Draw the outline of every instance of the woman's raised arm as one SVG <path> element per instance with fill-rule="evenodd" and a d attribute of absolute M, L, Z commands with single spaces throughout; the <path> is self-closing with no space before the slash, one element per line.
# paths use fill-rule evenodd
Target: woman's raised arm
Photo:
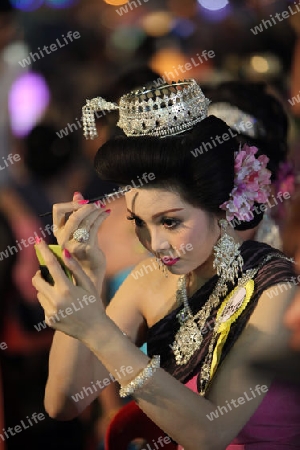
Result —
<path fill-rule="evenodd" d="M 55 331 L 49 359 L 49 374 L 45 394 L 45 408 L 50 416 L 59 420 L 70 420 L 75 417 L 87 407 L 99 394 L 104 389 L 108 382 L 113 382 L 113 377 L 92 352 L 82 343 L 78 340 L 59 331 Z M 93 294 L 90 302 L 87 296 L 78 297 L 75 301 L 70 303 L 68 311 L 60 310 L 58 316 L 60 320 L 67 312 L 76 317 L 81 308 L 93 308 L 99 310 L 103 309 L 103 305 L 99 295 L 101 291 L 105 272 L 105 257 L 98 247 L 97 238 L 98 229 L 102 222 L 107 217 L 107 213 L 94 204 L 89 205 L 84 202 L 83 197 L 78 193 L 74 193 L 73 202 L 54 205 L 53 215 L 55 235 L 59 244 L 62 248 L 69 249 L 83 268 L 86 274 L 92 282 L 91 290 Z M 143 320 L 133 301 L 133 292 L 129 297 L 122 299 L 127 303 L 126 311 L 116 315 L 114 320 L 119 328 L 125 332 L 134 343 L 137 338 L 138 332 L 142 327 Z M 72 238 L 72 234 L 76 228 L 85 226 L 89 228 L 89 242 L 82 244 Z M 49 269 L 55 261 L 49 253 L 46 263 Z M 48 317 L 50 326 L 52 325 L 50 317 L 56 314 L 52 314 Z M 65 216 L 72 213 L 67 220 Z M 61 267 L 57 267 L 59 274 Z"/>

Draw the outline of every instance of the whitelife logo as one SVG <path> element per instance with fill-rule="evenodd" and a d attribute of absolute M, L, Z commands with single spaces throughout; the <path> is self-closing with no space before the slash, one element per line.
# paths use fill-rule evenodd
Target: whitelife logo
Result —
<path fill-rule="evenodd" d="M 11 152 L 7 157 L 2 156 L 2 161 L 3 159 L 4 168 L 1 164 L 3 163 L 1 161 L 0 166 L 0 170 L 4 170 L 4 169 L 9 167 L 9 166 L 14 164 L 16 162 L 20 161 L 21 158 L 19 154 L 14 154 L 14 156 Z"/>
<path fill-rule="evenodd" d="M 5 250 L 0 252 L 0 261 L 4 260 L 3 259 L 18 253 L 18 251 L 20 251 L 24 248 L 26 248 L 30 246 L 30 245 L 34 245 L 35 241 L 39 236 L 35 230 L 34 235 L 26 239 L 21 239 L 21 242 L 18 240 L 15 241 L 17 248 L 15 245 L 9 246 Z M 52 235 L 54 230 L 55 232 L 56 230 L 56 225 L 53 225 L 47 224 L 45 228 L 44 229 L 40 227 L 39 228 L 40 232 L 45 239 L 47 235 L 45 231 L 48 233 L 48 236 Z"/>
<path fill-rule="evenodd" d="M 116 377 L 110 373 L 109 372 L 109 377 L 104 378 L 101 382 L 101 380 L 96 380 L 96 382 L 91 381 L 91 386 L 86 387 L 84 386 L 82 391 L 73 395 L 72 394 L 72 399 L 76 402 L 80 401 L 78 400 L 83 400 L 85 396 L 88 396 L 98 391 L 98 388 L 94 385 L 96 384 L 100 389 L 99 393 L 102 390 L 112 382 L 118 381 L 119 380 L 127 374 L 132 374 L 133 370 L 132 366 L 124 366 L 124 365 L 120 367 L 119 371 L 115 369 L 118 379 L 114 378 Z"/>
<path fill-rule="evenodd" d="M 81 298 L 77 298 L 77 301 L 80 307 L 73 302 L 72 302 L 70 306 L 65 309 L 60 309 L 55 315 L 51 316 L 48 320 L 52 325 L 60 321 L 59 315 L 62 318 L 67 318 L 65 317 L 71 315 L 75 312 L 79 311 L 90 304 L 90 303 L 94 303 L 96 301 L 96 297 L 92 295 L 89 296 L 85 295 Z M 34 325 L 34 327 L 38 332 L 46 328 L 47 324 L 46 324 L 45 320 L 41 322 L 36 325 Z"/>
<path fill-rule="evenodd" d="M 245 391 L 243 392 L 244 396 L 242 396 L 235 400 L 233 398 L 229 403 L 226 399 L 226 406 L 219 406 L 216 410 L 211 412 L 211 413 L 206 415 L 207 418 L 211 421 L 220 417 L 220 415 L 226 414 L 230 411 L 232 411 L 232 405 L 236 408 L 246 403 L 246 401 L 250 401 L 259 396 L 263 393 L 265 393 L 268 391 L 268 387 L 265 385 L 256 385 L 256 386 L 253 391 L 252 387 L 250 390 L 251 395 L 250 395 Z M 255 394 L 254 390 L 257 392 Z"/>
<path fill-rule="evenodd" d="M 10 436 L 15 436 L 17 432 L 18 433 L 19 433 L 33 425 L 38 423 L 38 421 L 41 421 L 45 419 L 45 415 L 42 413 L 38 413 L 38 415 L 35 411 L 31 416 L 31 418 L 27 417 L 26 415 L 27 422 L 26 424 L 25 420 L 21 420 L 20 425 L 16 425 L 13 427 L 9 427 L 6 429 L 3 428 L 3 434 L 0 433 L 0 436 L 3 442 L 6 439 L 4 438 L 9 439 Z M 33 419 L 34 423 L 32 421 Z M 3 435 L 4 433 L 5 437 Z"/>
<path fill-rule="evenodd" d="M 267 29 L 288 18 L 300 12 L 300 2 L 294 2 L 294 7 L 293 9 L 293 5 L 289 5 L 287 10 L 284 11 L 280 13 L 276 13 L 274 17 L 271 13 L 270 15 L 270 19 L 262 20 L 260 25 L 256 25 L 255 27 L 250 29 L 253 34 L 256 35 L 264 31 L 264 29 Z"/>
<path fill-rule="evenodd" d="M 30 65 L 38 59 L 39 60 L 47 55 L 48 55 L 56 51 L 60 48 L 64 47 L 74 40 L 79 39 L 81 36 L 79 32 L 77 31 L 73 32 L 69 30 L 66 37 L 62 34 L 61 38 L 64 42 L 64 43 L 58 38 L 56 39 L 55 43 L 53 43 L 49 46 L 44 45 L 43 49 L 39 48 L 38 46 L 38 51 L 34 53 L 30 52 L 29 56 L 21 61 L 19 61 L 19 63 L 23 69 L 24 68 Z"/>

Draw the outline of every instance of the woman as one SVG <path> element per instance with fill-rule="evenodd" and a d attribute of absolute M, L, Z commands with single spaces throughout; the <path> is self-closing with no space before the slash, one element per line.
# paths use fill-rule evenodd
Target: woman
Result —
<path fill-rule="evenodd" d="M 47 320 L 56 330 L 50 357 L 49 376 L 45 396 L 45 404 L 50 416 L 63 420 L 69 420 L 85 408 L 97 394 L 82 395 L 82 400 L 75 402 L 72 398 L 85 387 L 114 374 L 121 386 L 120 396 L 133 395 L 141 409 L 184 450 L 247 448 L 248 443 L 253 442 L 252 449 L 280 449 L 280 443 L 287 448 L 299 448 L 299 391 L 281 385 L 275 380 L 250 372 L 248 362 L 261 352 L 288 346 L 288 333 L 282 323 L 282 315 L 289 304 L 294 290 L 283 291 L 273 302 L 268 296 L 270 290 L 293 274 L 291 262 L 280 253 L 267 245 L 252 241 L 240 242 L 233 227 L 227 227 L 227 221 L 235 217 L 242 219 L 258 204 L 266 201 L 270 174 L 265 168 L 267 161 L 266 157 L 255 158 L 256 149 L 247 147 L 242 150 L 234 139 L 228 139 L 228 125 L 214 117 L 207 118 L 208 101 L 194 80 L 186 80 L 170 85 L 154 86 L 122 96 L 119 107 L 100 98 L 89 101 L 84 110 L 85 134 L 94 137 L 93 113 L 99 109 L 119 109 L 120 117 L 118 124 L 127 136 L 109 140 L 99 150 L 95 161 L 96 169 L 102 179 L 114 181 L 123 187 L 130 219 L 142 244 L 157 257 L 167 273 L 152 269 L 154 259 L 137 266 L 124 282 L 105 311 L 99 297 L 105 270 L 105 257 L 96 244 L 97 229 L 109 215 L 109 210 L 83 200 L 54 206 L 53 216 L 59 244 L 64 248 L 64 260 L 74 275 L 76 286 L 69 281 L 43 242 L 37 244 L 55 281 L 55 286 L 49 286 L 37 272 L 33 280 Z M 192 154 L 192 150 L 217 135 L 219 144 L 196 159 Z M 92 300 L 79 311 L 71 313 L 70 305 L 85 295 Z M 53 316 L 69 307 L 70 315 L 53 322 Z M 146 341 L 148 345 L 148 357 L 135 347 Z"/>

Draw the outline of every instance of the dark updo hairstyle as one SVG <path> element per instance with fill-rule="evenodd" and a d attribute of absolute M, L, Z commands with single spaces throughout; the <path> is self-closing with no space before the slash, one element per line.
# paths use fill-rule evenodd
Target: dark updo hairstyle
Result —
<path fill-rule="evenodd" d="M 161 138 L 152 136 L 133 137 L 119 136 L 111 139 L 104 144 L 98 151 L 95 158 L 95 169 L 102 180 L 111 181 L 123 186 L 132 185 L 132 180 L 137 182 L 137 177 L 145 173 L 154 173 L 155 179 L 147 184 L 143 183 L 143 187 L 174 189 L 178 192 L 184 200 L 195 207 L 199 207 L 209 213 L 215 214 L 222 217 L 222 211 L 219 206 L 224 202 L 229 200 L 229 196 L 234 186 L 234 153 L 239 150 L 239 144 L 235 138 L 223 139 L 219 145 L 215 139 L 217 135 L 221 137 L 225 133 L 229 134 L 229 127 L 220 119 L 210 115 L 199 123 L 191 130 L 178 135 Z M 213 139 L 216 145 L 199 155 L 195 157 L 191 152 L 198 148 L 204 143 L 212 143 Z M 262 218 L 262 214 L 255 216 L 251 222 L 241 222 L 249 229 L 254 227 Z"/>
<path fill-rule="evenodd" d="M 257 124 L 263 128 L 264 132 L 257 134 L 254 138 L 240 132 L 236 138 L 242 143 L 246 143 L 258 147 L 257 157 L 261 154 L 267 155 L 269 159 L 268 168 L 272 173 L 271 181 L 275 180 L 280 163 L 286 161 L 288 152 L 288 145 L 287 141 L 288 133 L 288 117 L 281 102 L 275 96 L 268 92 L 268 86 L 263 82 L 235 81 L 228 81 L 213 87 L 205 87 L 205 95 L 211 100 L 212 104 L 217 103 L 228 103 L 253 116 L 256 120 Z"/>

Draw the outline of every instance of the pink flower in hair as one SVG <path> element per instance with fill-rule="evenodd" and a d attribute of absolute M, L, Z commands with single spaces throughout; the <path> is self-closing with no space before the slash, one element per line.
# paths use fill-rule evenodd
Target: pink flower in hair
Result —
<path fill-rule="evenodd" d="M 253 209 L 254 203 L 266 203 L 268 199 L 271 173 L 266 167 L 269 160 L 268 156 L 262 155 L 257 158 L 255 156 L 258 150 L 255 146 L 248 146 L 246 143 L 235 155 L 235 174 L 234 187 L 230 195 L 230 199 L 219 206 L 220 208 L 226 211 L 226 218 L 229 222 L 235 217 L 243 221 L 250 221 L 253 217 L 250 213 Z"/>

